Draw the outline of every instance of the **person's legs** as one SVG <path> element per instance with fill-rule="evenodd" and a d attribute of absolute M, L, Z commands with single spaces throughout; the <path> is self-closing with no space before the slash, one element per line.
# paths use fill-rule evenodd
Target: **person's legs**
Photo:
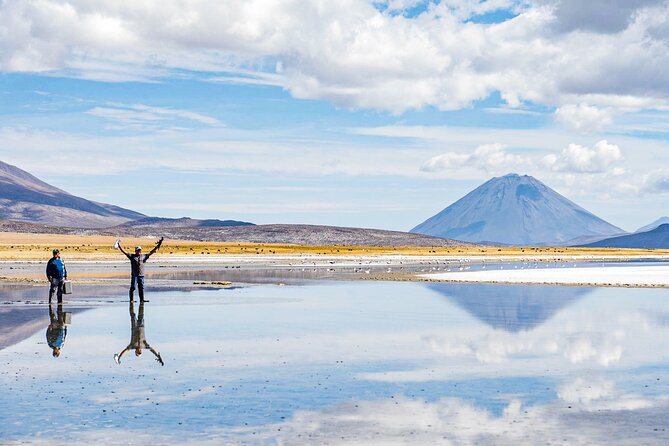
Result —
<path fill-rule="evenodd" d="M 49 303 L 53 302 L 52 301 L 53 296 L 56 291 L 58 287 L 58 280 L 56 279 L 51 279 L 50 283 L 49 296 Z"/>
<path fill-rule="evenodd" d="M 62 279 L 58 281 L 57 290 L 57 298 L 58 304 L 62 304 L 63 300 L 64 282 Z"/>
<path fill-rule="evenodd" d="M 137 281 L 138 293 L 140 298 L 140 302 L 144 302 L 144 276 L 139 276 L 137 277 Z"/>
<path fill-rule="evenodd" d="M 133 301 L 134 299 L 134 293 L 136 285 L 135 285 L 137 280 L 137 276 L 131 276 L 131 283 L 129 291 L 129 297 L 130 301 Z"/>

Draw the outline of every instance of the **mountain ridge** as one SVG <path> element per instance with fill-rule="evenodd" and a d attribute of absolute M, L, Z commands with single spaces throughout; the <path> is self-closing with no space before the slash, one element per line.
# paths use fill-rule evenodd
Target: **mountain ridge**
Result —
<path fill-rule="evenodd" d="M 0 218 L 59 226 L 80 227 L 105 227 L 144 217 L 144 214 L 114 205 L 92 201 L 76 196 L 43 181 L 31 174 L 15 166 L 0 161 Z"/>
<path fill-rule="evenodd" d="M 649 224 L 641 227 L 635 231 L 633 232 L 636 233 L 641 233 L 650 231 L 654 229 L 655 229 L 662 224 L 669 223 L 669 216 L 665 216 L 661 217 Z"/>
<path fill-rule="evenodd" d="M 621 236 L 609 238 L 580 246 L 587 247 L 625 248 L 661 249 L 669 249 L 669 223 L 665 223 L 649 231 L 638 233 L 629 234 Z"/>

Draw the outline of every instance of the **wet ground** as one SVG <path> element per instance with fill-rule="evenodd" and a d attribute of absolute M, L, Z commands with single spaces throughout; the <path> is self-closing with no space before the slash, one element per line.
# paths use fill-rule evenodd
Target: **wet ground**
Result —
<path fill-rule="evenodd" d="M 434 444 L 668 444 L 669 433 L 669 290 L 532 286 L 340 281 L 289 281 L 224 288 L 187 287 L 188 283 L 203 276 L 163 278 L 155 276 L 148 303 L 129 305 L 124 286 L 80 286 L 61 308 L 44 303 L 44 287 L 5 285 L 0 288 L 0 444 L 79 444 L 95 442 L 106 444 L 384 444 L 399 442 Z M 67 328 L 58 358 L 49 343 Z M 142 355 L 134 354 L 139 340 Z"/>

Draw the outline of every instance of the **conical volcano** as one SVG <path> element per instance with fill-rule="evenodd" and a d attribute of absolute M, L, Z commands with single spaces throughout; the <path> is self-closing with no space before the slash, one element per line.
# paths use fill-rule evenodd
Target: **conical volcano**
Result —
<path fill-rule="evenodd" d="M 587 236 L 606 236 L 626 233 L 621 229 L 614 226 L 577 205 L 533 177 L 525 175 L 510 174 L 505 176 L 493 178 L 477 188 L 459 200 L 411 230 L 412 232 L 479 243 L 492 243 L 508 245 L 559 245 L 575 238 Z"/>

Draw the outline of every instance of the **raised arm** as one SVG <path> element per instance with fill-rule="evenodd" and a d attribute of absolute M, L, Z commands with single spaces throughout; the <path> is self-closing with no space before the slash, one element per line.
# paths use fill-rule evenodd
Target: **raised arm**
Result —
<path fill-rule="evenodd" d="M 149 256 L 155 253 L 161 246 L 164 239 L 162 236 L 158 242 L 157 242 L 155 247 L 149 252 Z"/>
<path fill-rule="evenodd" d="M 123 254 L 127 257 L 128 255 L 124 250 L 121 245 L 120 242 L 118 246 L 119 249 L 122 253 Z"/>

